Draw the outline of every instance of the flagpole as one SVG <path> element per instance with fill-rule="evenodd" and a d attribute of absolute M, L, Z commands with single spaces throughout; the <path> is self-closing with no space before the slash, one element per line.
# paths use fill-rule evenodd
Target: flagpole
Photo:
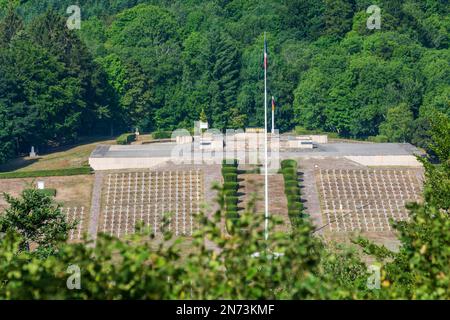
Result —
<path fill-rule="evenodd" d="M 265 129 L 264 134 L 265 138 L 264 142 L 265 152 L 265 240 L 268 240 L 269 233 L 268 235 L 269 214 L 268 205 L 269 205 L 268 200 L 268 150 L 267 133 L 268 129 L 267 118 L 267 66 L 268 68 L 267 61 L 267 52 L 266 33 L 264 33 L 264 57 L 265 65 L 264 72 L 265 92 L 264 103 L 265 125 Z"/>
<path fill-rule="evenodd" d="M 275 100 L 273 96 L 272 97 L 272 127 L 271 125 L 272 131 L 272 135 L 276 134 L 275 133 L 275 119 L 274 121 L 275 117 Z"/>

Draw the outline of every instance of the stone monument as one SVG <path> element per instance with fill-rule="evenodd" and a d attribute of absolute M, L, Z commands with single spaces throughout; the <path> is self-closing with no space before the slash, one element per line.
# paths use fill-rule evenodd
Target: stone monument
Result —
<path fill-rule="evenodd" d="M 33 147 L 32 145 L 31 150 L 29 154 L 29 157 L 32 158 L 38 157 L 37 156 L 37 155 L 35 151 L 34 146 Z"/>

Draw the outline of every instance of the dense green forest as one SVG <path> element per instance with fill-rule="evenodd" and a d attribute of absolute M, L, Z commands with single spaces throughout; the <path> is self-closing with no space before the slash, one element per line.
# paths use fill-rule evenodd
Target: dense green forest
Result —
<path fill-rule="evenodd" d="M 277 100 L 277 127 L 285 132 L 299 126 L 307 129 L 334 132 L 343 137 L 375 139 L 381 141 L 408 141 L 422 147 L 427 144 L 428 116 L 434 108 L 450 116 L 450 6 L 446 0 L 209 0 L 0 0 L 0 163 L 28 149 L 31 145 L 44 146 L 73 142 L 81 135 L 120 133 L 134 127 L 146 132 L 190 127 L 204 109 L 211 124 L 217 128 L 238 128 L 263 125 L 263 32 L 267 32 L 269 56 L 269 91 Z M 77 3 L 81 9 L 81 30 L 70 30 L 66 27 L 67 7 Z M 366 10 L 372 3 L 381 7 L 381 29 L 370 30 L 365 26 L 369 15 Z"/>

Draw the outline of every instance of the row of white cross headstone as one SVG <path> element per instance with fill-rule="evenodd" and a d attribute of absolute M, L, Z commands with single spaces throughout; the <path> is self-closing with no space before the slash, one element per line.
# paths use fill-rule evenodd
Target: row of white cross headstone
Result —
<path fill-rule="evenodd" d="M 75 229 L 70 230 L 69 235 L 69 240 L 81 240 L 84 231 L 85 213 L 85 208 L 83 207 L 66 207 L 68 208 L 63 208 L 62 211 L 65 212 L 67 219 L 68 222 L 73 223 L 71 222 L 77 221 L 78 223 Z"/>
<path fill-rule="evenodd" d="M 344 232 L 357 230 L 374 231 L 384 231 L 391 230 L 390 219 L 399 220 L 404 220 L 408 218 L 406 210 L 404 206 L 406 202 L 420 200 L 420 184 L 414 173 L 407 170 L 352 170 L 330 169 L 319 171 L 318 176 L 320 184 L 319 188 L 323 197 L 324 213 L 329 224 L 330 231 Z"/>
<path fill-rule="evenodd" d="M 199 170 L 184 172 L 173 171 L 109 174 L 106 189 L 106 200 L 102 231 L 119 236 L 133 232 L 137 222 L 142 221 L 147 226 L 151 226 L 156 235 L 159 230 L 164 213 L 173 213 L 174 217 L 169 218 L 169 229 L 175 231 L 175 235 L 191 235 L 193 231 L 193 216 L 200 211 L 202 183 L 202 176 Z"/>

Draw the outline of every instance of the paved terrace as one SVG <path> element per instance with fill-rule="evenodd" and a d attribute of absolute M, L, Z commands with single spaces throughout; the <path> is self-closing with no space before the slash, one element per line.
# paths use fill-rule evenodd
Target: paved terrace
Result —
<path fill-rule="evenodd" d="M 396 143 L 331 143 L 319 145 L 313 149 L 302 149 L 285 152 L 280 152 L 281 158 L 298 157 L 335 157 L 358 156 L 387 156 L 418 155 L 422 154 L 419 150 L 410 144 Z M 124 146 L 114 145 L 110 146 L 102 145 L 97 147 L 89 158 L 170 158 L 173 150 L 177 146 L 176 143 L 157 143 L 159 144 L 137 145 L 130 145 Z"/>

